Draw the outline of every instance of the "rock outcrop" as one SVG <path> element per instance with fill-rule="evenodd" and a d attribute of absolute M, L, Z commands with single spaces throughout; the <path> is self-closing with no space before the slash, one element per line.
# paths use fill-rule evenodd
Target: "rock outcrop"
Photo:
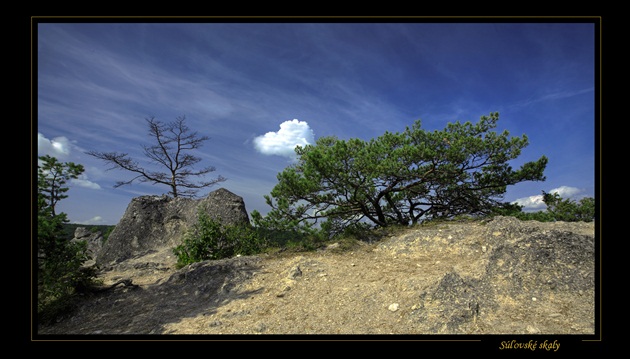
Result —
<path fill-rule="evenodd" d="M 497 217 L 491 220 L 467 222 L 450 222 L 417 226 L 403 230 L 376 230 L 379 240 L 371 244 L 359 242 L 344 251 L 334 244 L 313 252 L 282 252 L 199 262 L 180 268 L 145 267 L 143 263 L 152 262 L 155 253 L 123 262 L 112 270 L 102 272 L 105 290 L 84 298 L 76 310 L 64 319 L 39 327 L 39 334 L 102 334 L 113 335 L 162 334 L 229 335 L 257 334 L 338 335 L 398 334 L 413 341 L 417 333 L 432 341 L 436 334 L 497 334 L 513 336 L 517 334 L 582 335 L 581 339 L 597 339 L 597 298 L 602 293 L 597 291 L 596 240 L 594 223 L 521 221 L 510 217 Z M 115 285 L 126 278 L 135 285 Z"/>
<path fill-rule="evenodd" d="M 75 231 L 73 241 L 87 241 L 87 249 L 88 253 L 93 260 L 97 257 L 100 252 L 102 248 L 103 242 L 103 234 L 99 231 L 93 232 L 85 227 L 77 227 Z"/>
<path fill-rule="evenodd" d="M 204 211 L 212 218 L 219 221 L 225 225 L 243 223 L 249 223 L 249 218 L 245 206 L 243 198 L 223 188 L 221 188 L 208 194 L 205 198 L 197 199 L 164 196 L 144 196 L 133 198 L 120 221 L 110 235 L 96 259 L 97 264 L 102 267 L 110 265 L 166 247 L 175 247 L 181 243 L 183 234 L 194 225 L 197 221 L 199 211 Z"/>

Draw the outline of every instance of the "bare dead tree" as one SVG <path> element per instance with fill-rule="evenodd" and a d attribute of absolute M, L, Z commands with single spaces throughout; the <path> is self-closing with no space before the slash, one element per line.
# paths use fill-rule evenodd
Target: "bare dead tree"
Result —
<path fill-rule="evenodd" d="M 143 145 L 144 154 L 151 162 L 159 165 L 164 171 L 153 171 L 141 166 L 126 153 L 88 151 L 87 154 L 105 161 L 105 162 L 113 166 L 107 170 L 120 169 L 129 171 L 138 175 L 127 181 L 120 181 L 115 184 L 114 188 L 130 184 L 135 181 L 167 185 L 172 190 L 168 193 L 174 197 L 194 197 L 199 189 L 209 187 L 227 179 L 219 175 L 215 179 L 196 182 L 192 182 L 190 178 L 203 176 L 216 170 L 214 167 L 206 167 L 200 170 L 193 170 L 193 166 L 202 160 L 187 151 L 198 149 L 210 137 L 204 136 L 199 136 L 197 132 L 191 132 L 185 123 L 185 116 L 180 116 L 175 121 L 165 124 L 152 118 L 146 119 L 149 127 L 149 135 L 157 142 L 152 146 Z"/>

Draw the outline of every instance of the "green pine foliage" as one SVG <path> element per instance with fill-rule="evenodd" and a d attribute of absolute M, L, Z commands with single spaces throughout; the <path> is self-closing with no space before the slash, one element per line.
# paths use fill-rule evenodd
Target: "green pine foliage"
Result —
<path fill-rule="evenodd" d="M 320 137 L 315 144 L 296 148 L 298 162 L 277 175 L 278 183 L 265 198 L 271 210 L 260 222 L 277 230 L 294 230 L 307 233 L 316 228 L 325 228 L 329 234 L 334 235 L 361 223 L 368 223 L 374 227 L 415 224 L 427 220 L 454 218 L 463 215 L 481 216 L 493 213 L 493 209 L 499 205 L 507 187 L 524 181 L 545 181 L 543 173 L 548 161 L 544 155 L 535 161 L 525 163 L 519 168 L 512 168 L 510 162 L 520 156 L 521 150 L 528 145 L 527 136 L 511 137 L 507 131 L 500 133 L 492 131 L 497 125 L 499 113 L 492 113 L 488 116 L 482 116 L 478 123 L 449 123 L 444 130 L 427 131 L 421 128 L 421 122 L 417 121 L 401 133 L 387 132 L 378 138 L 367 140 L 355 138 L 344 141 L 334 137 Z"/>
<path fill-rule="evenodd" d="M 41 321 L 50 320 L 71 306 L 73 296 L 89 287 L 94 281 L 96 274 L 96 269 L 82 267 L 89 258 L 86 242 L 73 242 L 65 235 L 64 226 L 68 222 L 66 213 L 56 213 L 55 207 L 59 200 L 67 197 L 68 188 L 66 184 L 69 180 L 77 178 L 84 171 L 83 166 L 70 162 L 62 163 L 52 156 L 41 156 L 38 168 L 38 188 L 37 207 L 38 211 L 37 234 L 37 286 L 38 312 Z"/>

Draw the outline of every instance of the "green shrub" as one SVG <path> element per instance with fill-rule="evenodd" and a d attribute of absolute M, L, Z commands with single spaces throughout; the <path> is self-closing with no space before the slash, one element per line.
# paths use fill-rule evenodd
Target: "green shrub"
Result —
<path fill-rule="evenodd" d="M 56 213 L 56 206 L 60 200 L 69 197 L 65 194 L 69 189 L 66 183 L 82 174 L 84 170 L 83 166 L 71 162 L 61 163 L 55 158 L 47 155 L 38 157 L 37 228 L 37 310 L 39 322 L 55 319 L 57 315 L 71 307 L 75 294 L 90 288 L 92 284 L 96 282 L 96 267 L 87 268 L 82 266 L 89 258 L 86 241 L 72 242 L 73 231 L 69 231 L 67 215 L 63 213 Z"/>
<path fill-rule="evenodd" d="M 268 240 L 264 233 L 259 231 L 248 224 L 240 224 L 238 225 L 232 225 L 224 227 L 224 234 L 228 242 L 233 248 L 233 255 L 252 255 L 260 253 L 266 248 L 268 247 Z"/>
<path fill-rule="evenodd" d="M 543 190 L 543 199 L 547 207 L 547 211 L 552 214 L 555 219 L 559 221 L 567 221 L 571 222 L 578 221 L 582 221 L 589 222 L 594 220 L 595 216 L 595 200 L 591 197 L 583 198 L 578 202 L 568 199 L 562 199 L 558 193 L 545 193 Z"/>
<path fill-rule="evenodd" d="M 284 248 L 296 252 L 313 251 L 319 248 L 323 245 L 323 241 L 318 237 L 314 235 L 298 235 L 294 237 L 287 239 L 282 246 Z"/>
<path fill-rule="evenodd" d="M 198 214 L 198 219 L 192 229 L 185 233 L 183 243 L 172 250 L 177 257 L 177 267 L 180 268 L 186 265 L 197 262 L 212 259 L 219 259 L 228 258 L 237 255 L 250 255 L 262 252 L 267 245 L 267 239 L 259 231 L 247 224 L 222 226 L 221 223 L 211 218 L 206 212 L 200 211 Z"/>
<path fill-rule="evenodd" d="M 49 218 L 40 216 L 38 223 L 40 227 L 38 235 L 39 244 L 37 288 L 38 308 L 38 314 L 42 322 L 54 319 L 71 307 L 75 295 L 88 289 L 96 283 L 96 267 L 83 267 L 83 263 L 90 259 L 87 250 L 87 243 L 83 241 L 74 242 L 62 236 L 60 227 L 57 222 L 64 214 Z"/>
<path fill-rule="evenodd" d="M 505 203 L 498 206 L 493 209 L 493 215 L 513 216 L 521 220 L 534 220 L 542 222 L 562 221 L 571 222 L 581 221 L 588 222 L 595 220 L 595 200 L 591 197 L 587 197 L 583 198 L 578 202 L 568 199 L 562 199 L 558 193 L 547 193 L 543 191 L 543 200 L 547 207 L 546 211 L 530 212 L 522 212 L 522 206 L 517 204 Z"/>

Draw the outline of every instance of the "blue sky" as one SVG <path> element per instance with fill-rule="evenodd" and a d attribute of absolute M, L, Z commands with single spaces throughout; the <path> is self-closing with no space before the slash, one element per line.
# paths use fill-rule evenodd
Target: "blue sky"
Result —
<path fill-rule="evenodd" d="M 276 175 L 291 163 L 294 144 L 311 143 L 321 136 L 370 139 L 388 132 L 402 131 L 419 118 L 426 130 L 442 130 L 448 122 L 478 121 L 480 117 L 496 111 L 501 114 L 497 131 L 508 130 L 512 136 L 528 135 L 530 144 L 512 164 L 516 167 L 545 155 L 549 158 L 545 182 L 528 182 L 508 187 L 505 201 L 518 201 L 529 209 L 545 209 L 539 194 L 556 190 L 565 198 L 595 197 L 596 56 L 595 37 L 597 24 L 591 22 L 564 22 L 500 23 L 405 22 L 351 23 L 210 23 L 38 23 L 36 43 L 37 109 L 37 153 L 53 155 L 62 161 L 84 164 L 84 176 L 70 184 L 69 197 L 59 202 L 58 210 L 67 213 L 71 223 L 116 225 L 133 197 L 167 193 L 169 188 L 141 182 L 113 189 L 115 181 L 132 179 L 132 173 L 108 169 L 105 163 L 84 153 L 88 150 L 125 152 L 143 164 L 142 144 L 152 144 L 145 119 L 152 117 L 168 123 L 183 115 L 189 128 L 211 138 L 195 154 L 202 158 L 201 165 L 217 168 L 209 177 L 223 176 L 228 180 L 200 193 L 223 187 L 243 197 L 248 211 L 268 212 L 263 196 L 277 184 Z"/>

